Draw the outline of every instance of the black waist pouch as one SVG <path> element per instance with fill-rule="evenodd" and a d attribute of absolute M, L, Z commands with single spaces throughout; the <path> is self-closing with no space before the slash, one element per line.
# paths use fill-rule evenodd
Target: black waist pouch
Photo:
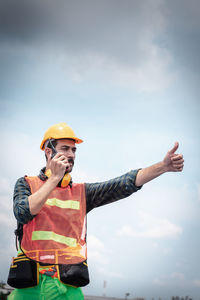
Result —
<path fill-rule="evenodd" d="M 58 265 L 59 272 L 58 277 L 59 275 L 59 280 L 64 283 L 67 284 L 78 287 L 86 286 L 89 282 L 89 277 L 88 266 L 86 261 L 83 262 L 78 264 L 68 265 Z"/>
<path fill-rule="evenodd" d="M 18 289 L 36 286 L 39 282 L 39 272 L 38 263 L 31 260 L 27 258 L 24 254 L 21 254 L 14 258 L 10 267 L 7 283 L 11 286 Z"/>

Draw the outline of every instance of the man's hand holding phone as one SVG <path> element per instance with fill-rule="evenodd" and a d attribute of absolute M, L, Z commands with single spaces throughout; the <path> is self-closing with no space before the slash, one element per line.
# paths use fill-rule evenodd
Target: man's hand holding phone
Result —
<path fill-rule="evenodd" d="M 69 167 L 70 165 L 67 158 L 63 154 L 59 152 L 60 153 L 55 154 L 55 156 L 54 157 L 50 159 L 49 163 L 50 169 L 52 173 L 52 176 L 56 177 L 60 180 L 62 179 L 66 171 Z"/>

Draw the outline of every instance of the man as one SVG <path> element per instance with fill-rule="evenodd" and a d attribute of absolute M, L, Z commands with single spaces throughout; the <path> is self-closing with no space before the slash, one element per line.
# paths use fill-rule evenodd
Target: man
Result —
<path fill-rule="evenodd" d="M 46 132 L 40 147 L 45 152 L 46 160 L 46 167 L 41 170 L 39 176 L 32 177 L 26 176 L 17 180 L 14 192 L 14 213 L 19 225 L 18 230 L 20 245 L 19 255 L 11 267 L 10 280 L 7 281 L 16 288 L 8 299 L 49 299 L 61 299 L 75 300 L 84 299 L 80 287 L 89 283 L 87 264 L 86 233 L 86 214 L 92 209 L 124 198 L 141 189 L 142 185 L 166 172 L 180 172 L 183 168 L 183 156 L 175 153 L 178 148 L 178 143 L 168 152 L 162 161 L 143 169 L 132 170 L 124 175 L 105 182 L 80 184 L 72 183 L 70 174 L 73 168 L 76 154 L 76 144 L 82 143 L 81 139 L 77 138 L 72 129 L 65 123 L 60 123 L 50 127 Z M 30 281 L 20 278 L 29 276 L 20 273 L 20 262 L 23 266 L 32 263 L 32 274 Z M 23 223 L 23 233 L 19 229 Z"/>

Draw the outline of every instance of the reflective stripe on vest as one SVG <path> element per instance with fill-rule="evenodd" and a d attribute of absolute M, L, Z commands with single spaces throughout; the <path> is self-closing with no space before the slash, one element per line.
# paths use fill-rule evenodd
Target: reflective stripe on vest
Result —
<path fill-rule="evenodd" d="M 54 198 L 52 199 L 48 199 L 46 202 L 47 205 L 56 206 L 62 208 L 80 209 L 80 205 L 79 201 L 70 200 L 62 201 L 58 199 Z"/>
<path fill-rule="evenodd" d="M 33 231 L 32 234 L 32 239 L 33 241 L 40 240 L 50 240 L 58 242 L 66 245 L 72 247 L 76 247 L 77 245 L 77 240 L 73 238 L 63 236 L 55 233 L 56 232 L 44 231 Z"/>
<path fill-rule="evenodd" d="M 21 248 L 28 257 L 34 260 L 49 264 L 74 264 L 82 262 L 87 259 L 86 234 L 86 207 L 85 188 L 84 184 L 72 184 L 72 187 L 68 186 L 64 188 L 57 187 L 50 193 L 49 198 L 43 206 L 39 213 L 32 220 L 23 226 L 23 236 L 21 244 Z M 38 177 L 25 177 L 25 178 L 29 185 L 33 194 L 45 183 Z"/>

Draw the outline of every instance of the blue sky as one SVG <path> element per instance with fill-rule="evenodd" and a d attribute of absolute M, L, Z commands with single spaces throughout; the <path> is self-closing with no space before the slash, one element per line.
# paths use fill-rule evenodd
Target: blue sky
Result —
<path fill-rule="evenodd" d="M 200 197 L 199 158 L 200 142 L 199 133 L 200 127 L 199 80 L 200 54 L 199 33 L 199 13 L 200 7 L 198 1 L 108 1 L 51 1 L 14 1 L 0 1 L 1 20 L 0 33 L 0 79 L 1 85 L 0 94 L 1 130 L 2 136 L 1 159 L 0 196 L 1 210 L 0 215 L 2 242 L 0 279 L 6 280 L 10 258 L 15 255 L 14 237 L 13 232 L 16 223 L 12 213 L 12 194 L 16 179 L 26 174 L 35 176 L 45 163 L 44 156 L 39 147 L 43 134 L 48 127 L 58 122 L 67 122 L 84 142 L 78 148 L 75 166 L 72 175 L 74 181 L 85 182 L 103 181 L 120 175 L 130 170 L 150 165 L 163 159 L 167 151 L 173 147 L 175 141 L 179 141 L 180 145 L 178 152 L 184 154 L 185 167 L 183 172 L 165 174 L 144 186 L 142 190 L 125 199 L 111 205 L 96 209 L 88 214 L 88 258 L 91 281 L 90 285 L 84 289 L 85 294 L 123 297 L 127 291 L 131 297 L 141 296 L 150 299 L 158 297 L 169 299 L 173 296 L 189 296 L 196 300 L 200 296 L 199 233 Z M 103 291 L 103 281 L 107 282 L 106 291 Z"/>

